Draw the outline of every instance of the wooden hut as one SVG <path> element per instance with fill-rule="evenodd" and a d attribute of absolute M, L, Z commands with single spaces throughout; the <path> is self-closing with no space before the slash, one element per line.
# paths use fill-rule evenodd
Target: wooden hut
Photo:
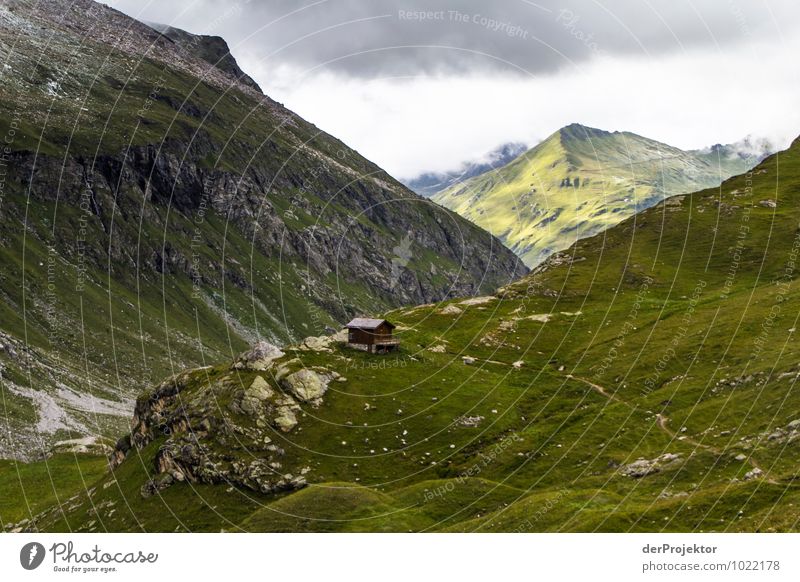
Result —
<path fill-rule="evenodd" d="M 374 353 L 385 353 L 393 350 L 397 348 L 400 342 L 398 339 L 393 338 L 392 331 L 396 326 L 389 322 L 382 319 L 360 318 L 355 318 L 345 326 L 348 331 L 348 345 L 362 349 Z"/>

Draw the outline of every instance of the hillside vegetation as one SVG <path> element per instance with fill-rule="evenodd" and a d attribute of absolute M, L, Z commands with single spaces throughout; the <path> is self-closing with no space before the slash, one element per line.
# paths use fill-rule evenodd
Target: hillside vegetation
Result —
<path fill-rule="evenodd" d="M 570 247 L 575 241 L 594 235 L 671 196 L 719 185 L 723 179 L 748 170 L 763 158 L 763 153 L 743 153 L 732 146 L 717 146 L 706 151 L 686 151 L 628 132 L 610 132 L 574 124 L 560 130 L 504 166 L 457 183 L 433 196 L 434 201 L 456 212 L 496 235 L 531 267 L 536 266 L 552 254 Z"/>
<path fill-rule="evenodd" d="M 0 458 L 37 458 L 56 441 L 88 435 L 99 437 L 121 433 L 138 390 L 184 368 L 227 359 L 261 338 L 281 344 L 333 330 L 354 316 L 403 305 L 489 291 L 527 271 L 515 256 L 490 235 L 455 214 L 417 196 L 358 153 L 269 98 L 238 67 L 223 40 L 165 28 L 163 34 L 104 5 L 85 0 L 9 1 L 0 4 L 0 137 L 4 140 L 0 168 L 0 355 L 4 425 L 0 435 Z"/>
<path fill-rule="evenodd" d="M 722 187 L 670 198 L 549 259 L 531 274 L 490 294 L 386 312 L 402 342 L 400 353 L 380 357 L 346 347 L 334 337 L 315 339 L 278 351 L 265 344 L 235 360 L 178 374 L 139 396 L 131 433 L 117 444 L 112 471 L 45 512 L 34 513 L 28 528 L 61 531 L 667 531 L 793 531 L 798 528 L 800 408 L 797 389 L 800 353 L 796 337 L 800 298 L 797 282 L 800 248 L 800 142 L 768 158 L 749 173 L 723 182 Z"/>

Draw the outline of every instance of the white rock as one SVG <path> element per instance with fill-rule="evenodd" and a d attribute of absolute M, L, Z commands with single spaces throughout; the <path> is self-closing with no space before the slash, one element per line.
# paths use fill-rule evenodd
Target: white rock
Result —
<path fill-rule="evenodd" d="M 277 346 L 265 341 L 260 341 L 248 351 L 240 355 L 234 367 L 238 369 L 244 368 L 259 371 L 268 370 L 274 361 L 286 355 Z"/>
<path fill-rule="evenodd" d="M 451 304 L 438 311 L 439 315 L 457 315 L 463 313 L 463 310 L 455 305 Z"/>
<path fill-rule="evenodd" d="M 474 297 L 461 301 L 460 305 L 472 306 L 475 305 L 483 305 L 489 303 L 497 298 L 493 296 L 480 296 L 478 297 Z"/>
<path fill-rule="evenodd" d="M 537 322 L 546 323 L 550 320 L 551 316 L 550 314 L 545 313 L 543 314 L 534 314 L 527 317 L 527 319 L 533 321 Z"/>
<path fill-rule="evenodd" d="M 301 401 L 306 402 L 320 399 L 327 391 L 330 380 L 330 376 L 320 374 L 312 370 L 306 369 L 302 369 L 286 377 L 281 380 L 281 386 L 292 393 Z"/>
<path fill-rule="evenodd" d="M 324 352 L 332 352 L 330 345 L 336 341 L 333 336 L 318 336 L 320 337 L 311 336 L 304 339 L 301 346 L 301 349 L 306 349 L 311 351 Z"/>
<path fill-rule="evenodd" d="M 745 474 L 744 477 L 745 480 L 752 480 L 758 478 L 762 476 L 763 472 L 761 469 L 756 467 L 750 471 Z"/>

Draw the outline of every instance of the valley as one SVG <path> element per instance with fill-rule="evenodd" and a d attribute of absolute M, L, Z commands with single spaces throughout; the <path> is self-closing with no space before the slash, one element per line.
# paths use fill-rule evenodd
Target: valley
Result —
<path fill-rule="evenodd" d="M 569 125 L 529 150 L 510 142 L 471 166 L 421 176 L 412 191 L 364 156 L 267 96 L 271 90 L 242 71 L 224 39 L 137 20 L 90 0 L 7 1 L 0 8 L 0 51 L 2 57 L 0 224 L 0 530 L 9 532 L 792 532 L 800 520 L 800 425 L 798 320 L 800 312 L 800 137 L 784 150 L 767 155 L 767 145 L 746 143 L 686 152 L 634 134 Z M 381 331 L 372 352 L 356 340 L 367 324 Z"/>
<path fill-rule="evenodd" d="M 0 434 L 0 458 L 36 459 L 57 442 L 83 437 L 114 438 L 124 429 L 136 392 L 178 370 L 231 357 L 262 337 L 278 344 L 329 331 L 358 313 L 488 291 L 528 271 L 500 242 L 462 218 L 412 193 L 371 162 L 268 97 L 238 67 L 223 39 L 167 29 L 164 34 L 99 3 L 55 0 L 37 4 L 14 0 L 0 5 L 0 48 L 5 56 L 0 104 L 0 135 L 5 136 L 0 233 L 0 352 L 5 428 Z"/>
<path fill-rule="evenodd" d="M 35 517 L 37 526 L 47 530 L 244 531 L 790 531 L 796 527 L 798 441 L 800 412 L 794 389 L 800 371 L 794 334 L 800 299 L 794 284 L 800 243 L 798 228 L 800 148 L 797 144 L 768 158 L 751 172 L 724 182 L 721 187 L 667 200 L 551 258 L 527 276 L 488 295 L 387 311 L 402 343 L 399 354 L 379 356 L 349 348 L 333 336 L 241 358 L 181 374 L 140 397 L 134 434 L 117 445 L 119 465 L 88 490 Z M 304 369 L 319 377 L 316 393 L 298 392 L 294 375 Z M 296 423 L 281 420 L 288 409 Z"/>

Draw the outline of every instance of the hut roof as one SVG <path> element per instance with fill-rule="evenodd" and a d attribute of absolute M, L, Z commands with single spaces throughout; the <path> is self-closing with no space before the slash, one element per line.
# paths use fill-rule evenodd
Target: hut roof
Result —
<path fill-rule="evenodd" d="M 349 329 L 365 329 L 369 330 L 378 328 L 381 324 L 385 323 L 392 328 L 397 327 L 384 319 L 360 318 L 353 318 L 345 327 Z"/>

